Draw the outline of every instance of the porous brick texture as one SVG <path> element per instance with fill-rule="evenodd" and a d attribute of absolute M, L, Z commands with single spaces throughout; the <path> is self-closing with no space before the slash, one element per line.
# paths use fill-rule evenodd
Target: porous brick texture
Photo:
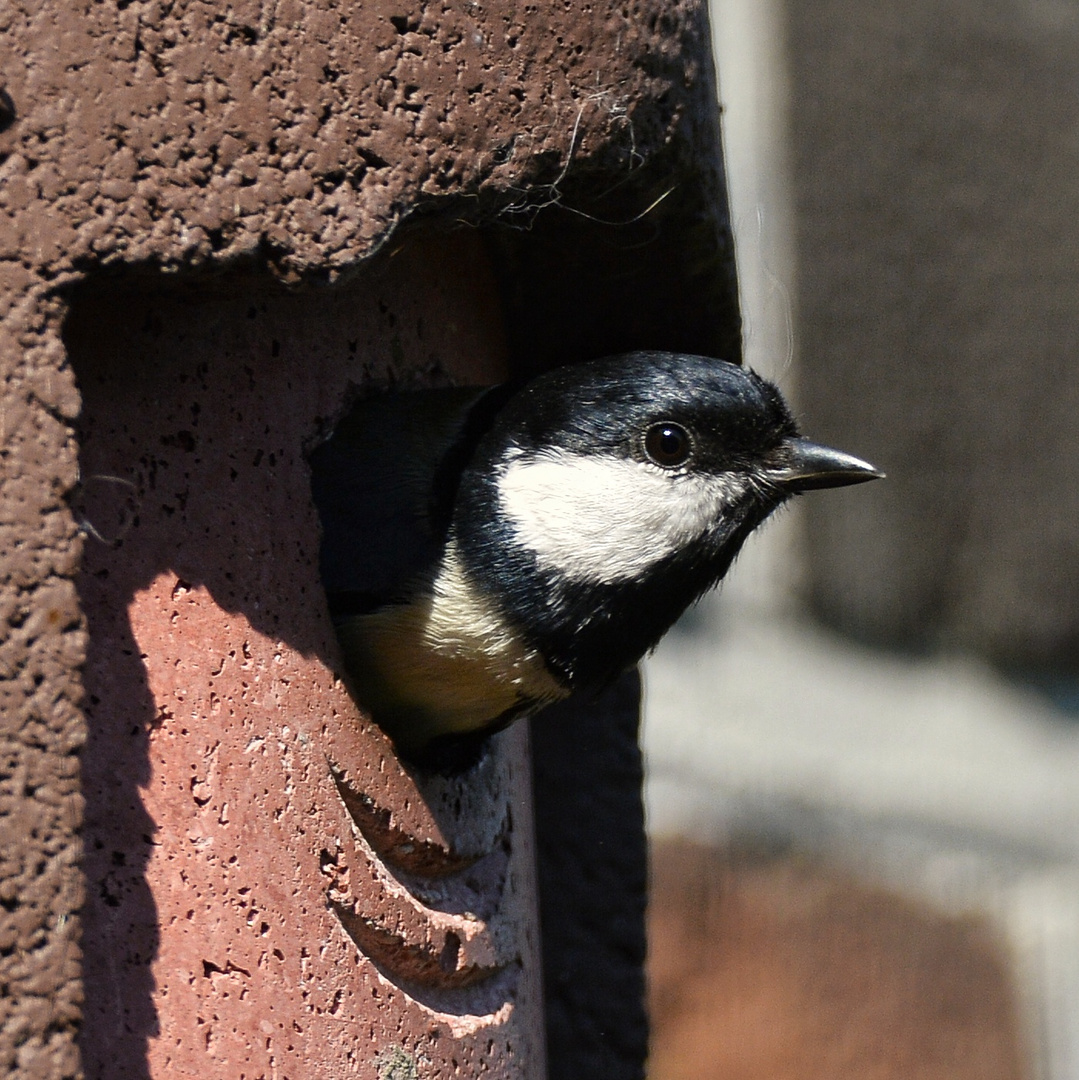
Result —
<path fill-rule="evenodd" d="M 90 633 L 84 680 L 89 737 L 83 756 L 85 858 L 83 1063 L 89 1077 L 195 1075 L 209 1062 L 233 1076 L 377 1076 L 396 1060 L 429 1075 L 542 1076 L 538 940 L 525 729 L 503 736 L 479 767 L 452 781 L 410 773 L 398 763 L 386 738 L 359 715 L 344 684 L 318 577 L 318 527 L 302 453 L 347 399 L 349 383 L 500 379 L 503 338 L 484 312 L 498 310 L 474 235 L 457 234 L 450 252 L 426 244 L 403 249 L 346 288 L 310 296 L 248 281 L 220 281 L 212 294 L 90 288 L 73 300 L 64 338 L 84 395 L 78 428 L 82 482 L 74 510 L 89 532 L 78 589 Z M 427 319 L 440 327 L 437 364 L 413 370 L 392 356 L 421 357 Z"/>
<path fill-rule="evenodd" d="M 492 755 L 466 778 L 445 782 L 409 772 L 356 709 L 343 684 L 317 572 L 317 529 L 303 456 L 359 391 L 455 382 L 481 383 L 624 347 L 670 347 L 737 357 L 737 321 L 706 20 L 701 2 L 447 4 L 405 9 L 388 2 L 137 0 L 113 4 L 14 0 L 0 8 L 0 261 L 3 613 L 0 919 L 0 1072 L 21 1077 L 280 1077 L 541 1076 L 544 1067 L 527 738 L 522 728 L 498 738 Z M 640 812 L 604 833 L 604 842 L 640 844 Z M 631 1046 L 624 1069 L 643 1068 Z M 631 949 L 619 971 L 640 965 Z"/>

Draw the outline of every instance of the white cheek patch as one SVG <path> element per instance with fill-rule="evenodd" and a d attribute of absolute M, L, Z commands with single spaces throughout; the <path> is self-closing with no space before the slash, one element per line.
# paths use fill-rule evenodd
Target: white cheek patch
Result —
<path fill-rule="evenodd" d="M 686 544 L 698 539 L 746 490 L 746 480 L 736 475 L 679 474 L 650 464 L 608 455 L 586 455 L 558 451 L 510 458 L 497 480 L 502 512 L 514 527 L 517 541 L 534 553 L 541 569 L 552 570 L 578 581 L 612 583 L 634 578 Z"/>

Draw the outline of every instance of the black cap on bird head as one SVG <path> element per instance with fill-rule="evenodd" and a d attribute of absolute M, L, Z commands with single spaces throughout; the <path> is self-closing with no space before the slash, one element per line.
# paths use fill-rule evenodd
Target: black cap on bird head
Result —
<path fill-rule="evenodd" d="M 777 387 L 751 371 L 707 357 L 641 351 L 557 369 L 529 382 L 502 407 L 460 478 L 451 533 L 470 577 L 490 589 L 512 622 L 526 633 L 559 675 L 574 685 L 603 683 L 642 657 L 686 608 L 724 575 L 748 534 L 792 494 L 814 488 L 859 483 L 882 475 L 868 463 L 803 439 Z"/>
<path fill-rule="evenodd" d="M 643 351 L 550 371 L 520 388 L 437 390 L 361 400 L 309 460 L 324 534 L 320 562 L 345 667 L 359 700 L 412 760 L 453 750 L 473 754 L 487 733 L 584 687 L 601 685 L 641 658 L 691 602 L 721 579 L 749 533 L 790 496 L 816 488 L 857 483 L 880 475 L 870 464 L 803 438 L 777 388 L 752 372 L 710 358 Z"/>

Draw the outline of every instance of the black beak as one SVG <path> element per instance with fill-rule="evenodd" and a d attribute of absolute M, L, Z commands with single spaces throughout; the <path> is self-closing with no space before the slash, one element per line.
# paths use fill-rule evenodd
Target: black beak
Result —
<path fill-rule="evenodd" d="M 767 471 L 766 478 L 791 492 L 851 485 L 882 478 L 886 475 L 867 462 L 845 453 L 798 437 L 784 440 L 779 456 L 782 464 Z"/>

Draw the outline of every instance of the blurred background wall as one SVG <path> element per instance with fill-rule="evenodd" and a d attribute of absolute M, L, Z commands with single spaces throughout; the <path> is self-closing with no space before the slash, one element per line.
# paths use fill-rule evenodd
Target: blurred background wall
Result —
<path fill-rule="evenodd" d="M 756 537 L 719 595 L 689 614 L 645 667 L 649 813 L 653 838 L 690 837 L 716 850 L 765 851 L 816 860 L 952 918 L 981 920 L 1000 946 L 1026 1075 L 1055 1080 L 1079 1076 L 1079 346 L 1079 5 L 1070 0 L 919 0 L 902 6 L 863 0 L 713 0 L 712 13 L 742 300 L 746 362 L 779 381 L 811 435 L 867 458 L 888 472 L 885 483 L 809 496 Z"/>
<path fill-rule="evenodd" d="M 891 469 L 891 482 L 867 491 L 865 499 L 809 503 L 807 538 L 813 603 L 831 622 L 889 644 L 966 648 L 1014 667 L 1079 675 L 1079 45 L 1079 6 L 1069 0 L 918 0 L 901 5 L 851 0 L 789 0 L 786 10 L 790 150 L 796 251 L 799 381 L 806 413 L 827 437 L 843 438 Z"/>

